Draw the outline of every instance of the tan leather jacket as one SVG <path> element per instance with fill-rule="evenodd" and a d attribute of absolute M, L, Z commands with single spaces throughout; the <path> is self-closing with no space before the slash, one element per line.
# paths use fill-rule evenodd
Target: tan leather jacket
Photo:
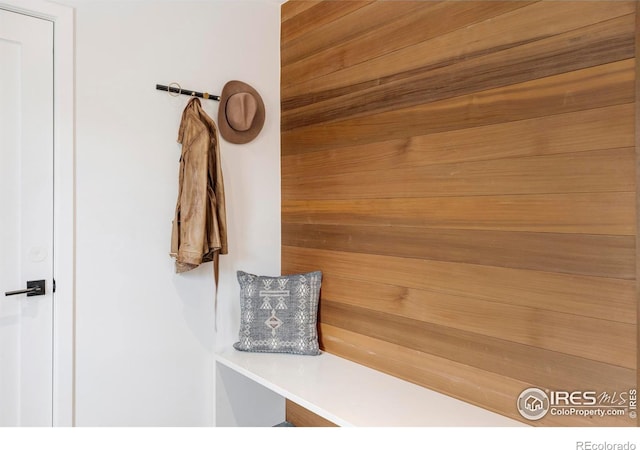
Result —
<path fill-rule="evenodd" d="M 217 254 L 227 254 L 227 229 L 223 177 L 220 159 L 218 134 L 216 125 L 203 109 L 198 98 L 191 98 L 183 113 L 179 131 L 178 142 L 182 144 L 179 177 L 179 191 L 172 231 L 171 246 L 171 256 L 176 259 L 176 272 L 180 273 L 193 269 L 204 262 L 217 260 Z"/>

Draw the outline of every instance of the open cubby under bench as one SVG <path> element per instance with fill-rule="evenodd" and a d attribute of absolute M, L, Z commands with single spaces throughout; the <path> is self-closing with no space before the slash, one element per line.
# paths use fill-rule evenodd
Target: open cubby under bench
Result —
<path fill-rule="evenodd" d="M 307 356 L 273 353 L 250 353 L 229 349 L 216 354 L 216 422 L 218 426 L 272 426 L 285 420 L 285 400 L 289 400 L 320 417 L 339 426 L 374 427 L 476 426 L 495 427 L 527 426 L 520 422 L 337 356 L 324 352 L 318 356 Z"/>

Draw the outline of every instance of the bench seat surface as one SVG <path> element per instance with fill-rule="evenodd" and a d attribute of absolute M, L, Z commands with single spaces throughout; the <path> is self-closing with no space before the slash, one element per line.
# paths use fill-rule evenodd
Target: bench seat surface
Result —
<path fill-rule="evenodd" d="M 356 363 L 326 352 L 318 356 L 307 356 L 272 353 L 251 353 L 229 349 L 216 354 L 217 362 L 226 366 L 311 411 L 340 426 L 377 427 L 456 426 L 499 427 L 527 426 L 520 422 Z"/>

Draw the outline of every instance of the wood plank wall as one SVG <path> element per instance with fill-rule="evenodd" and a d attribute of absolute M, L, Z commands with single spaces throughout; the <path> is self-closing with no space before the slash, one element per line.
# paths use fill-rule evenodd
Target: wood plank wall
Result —
<path fill-rule="evenodd" d="M 312 412 L 292 401 L 287 399 L 286 402 L 286 421 L 298 427 L 337 427 L 337 425 L 318 415 Z"/>
<path fill-rule="evenodd" d="M 636 178 L 636 2 L 448 1 L 289 1 L 282 6 L 281 58 L 282 62 L 282 271 L 290 273 L 321 269 L 324 274 L 320 312 L 323 349 L 535 426 L 636 426 L 628 416 L 599 418 L 548 415 L 538 422 L 528 422 L 517 413 L 515 402 L 522 389 L 625 391 L 637 386 Z"/>

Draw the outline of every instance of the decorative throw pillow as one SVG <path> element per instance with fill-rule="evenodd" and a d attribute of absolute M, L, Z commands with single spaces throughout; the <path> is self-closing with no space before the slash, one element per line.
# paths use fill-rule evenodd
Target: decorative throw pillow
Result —
<path fill-rule="evenodd" d="M 321 271 L 276 277 L 260 276 L 238 271 L 237 278 L 240 285 L 241 320 L 239 335 L 239 341 L 234 344 L 234 348 L 238 350 L 256 352 L 289 353 L 305 355 L 320 355 L 317 328 L 317 314 L 322 275 Z"/>

